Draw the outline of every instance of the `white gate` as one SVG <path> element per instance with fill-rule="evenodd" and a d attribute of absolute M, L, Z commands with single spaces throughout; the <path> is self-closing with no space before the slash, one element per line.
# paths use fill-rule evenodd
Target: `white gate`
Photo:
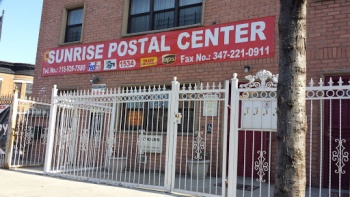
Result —
<path fill-rule="evenodd" d="M 159 87 L 134 87 L 117 90 L 109 90 L 102 94 L 87 91 L 71 92 L 63 93 L 58 97 L 56 86 L 53 90 L 48 141 L 48 149 L 44 171 L 53 175 L 75 179 L 119 185 L 160 189 L 165 190 L 165 175 L 167 166 L 166 157 L 167 144 L 166 140 L 168 126 L 166 121 L 170 111 L 169 106 L 170 92 L 165 86 Z"/>
<path fill-rule="evenodd" d="M 4 134 L 6 133 L 6 145 L 7 147 L 5 161 L 3 161 L 7 166 L 9 168 L 17 167 L 38 166 L 44 165 L 47 138 L 46 140 L 48 124 L 50 105 L 44 101 L 39 101 L 32 98 L 26 99 L 18 99 L 18 91 L 16 91 L 13 96 L 13 100 L 9 104 L 10 116 L 6 117 L 8 121 Z"/>
<path fill-rule="evenodd" d="M 249 82 L 238 86 L 237 75 L 234 75 L 232 88 L 231 105 L 236 107 L 231 113 L 230 147 L 229 164 L 228 196 L 273 196 L 274 191 L 276 151 L 277 107 L 276 97 L 278 75 L 273 75 L 270 71 L 262 70 L 253 76 L 249 75 L 245 77 Z M 307 190 L 305 196 L 349 196 L 350 182 L 349 146 L 350 134 L 350 78 L 333 77 L 326 77 L 327 83 L 320 80 L 317 84 L 311 79 L 306 89 L 306 100 L 308 123 L 308 133 L 306 153 Z"/>
<path fill-rule="evenodd" d="M 181 85 L 174 80 L 173 87 L 173 110 L 172 114 L 175 114 L 175 122 L 173 130 L 174 150 L 172 171 L 172 186 L 174 191 L 201 196 L 225 196 L 226 186 L 227 142 L 227 129 L 229 90 L 229 82 L 227 81 L 223 84 L 202 84 L 198 85 L 184 84 Z"/>
<path fill-rule="evenodd" d="M 226 186 L 225 182 L 226 172 L 227 132 L 228 96 L 229 85 L 228 81 L 224 84 L 186 84 L 180 85 L 175 79 L 171 86 L 135 87 L 128 87 L 117 90 L 109 90 L 102 94 L 96 94 L 88 91 L 68 92 L 58 96 L 56 86 L 53 90 L 47 151 L 44 171 L 49 174 L 68 178 L 128 186 L 158 189 L 168 191 L 179 191 L 204 196 L 220 196 L 225 194 Z"/>
<path fill-rule="evenodd" d="M 6 145 L 7 139 L 7 134 L 9 125 L 9 121 L 11 106 L 13 101 L 13 97 L 14 96 L 10 95 L 2 96 L 0 96 L 0 167 L 3 167 L 5 163 L 6 148 L 7 144 Z"/>

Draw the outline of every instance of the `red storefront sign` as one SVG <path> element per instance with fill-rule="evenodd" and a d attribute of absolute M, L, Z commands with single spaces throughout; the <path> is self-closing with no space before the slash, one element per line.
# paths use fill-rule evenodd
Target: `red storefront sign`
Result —
<path fill-rule="evenodd" d="M 204 62 L 241 60 L 247 59 L 272 57 L 274 54 L 274 16 L 267 17 L 204 27 L 165 32 L 96 43 L 74 45 L 65 47 L 60 47 L 46 50 L 43 57 L 42 76 L 109 71 L 128 70 L 152 67 L 155 66 L 170 66 L 194 64 L 198 64 Z"/>

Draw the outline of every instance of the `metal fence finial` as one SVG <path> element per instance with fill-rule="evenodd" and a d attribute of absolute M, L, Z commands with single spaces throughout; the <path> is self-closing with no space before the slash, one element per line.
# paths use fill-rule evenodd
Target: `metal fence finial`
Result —
<path fill-rule="evenodd" d="M 237 73 L 234 73 L 233 75 L 233 79 L 237 79 Z"/>

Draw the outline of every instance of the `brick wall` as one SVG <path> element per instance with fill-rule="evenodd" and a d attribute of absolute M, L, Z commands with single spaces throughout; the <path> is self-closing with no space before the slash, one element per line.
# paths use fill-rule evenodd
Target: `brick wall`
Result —
<path fill-rule="evenodd" d="M 164 83 L 169 83 L 177 75 L 179 82 L 196 81 L 222 81 L 231 78 L 236 71 L 241 79 L 245 75 L 242 73 L 244 65 L 251 65 L 251 74 L 255 74 L 258 70 L 267 69 L 274 73 L 278 72 L 278 28 L 279 6 L 279 1 L 235 1 L 225 0 L 221 1 L 207 0 L 205 4 L 204 17 L 204 25 L 209 26 L 214 23 L 218 24 L 268 16 L 275 16 L 275 54 L 273 58 L 267 58 L 239 61 L 223 62 L 171 67 L 157 67 L 131 71 L 104 72 L 99 74 L 102 83 L 106 83 L 108 87 L 114 87 L 123 84 Z M 308 5 L 308 38 L 307 43 L 308 77 L 314 77 L 318 78 L 327 73 L 340 73 L 350 72 L 347 68 L 350 56 L 350 23 L 348 19 L 350 14 L 350 2 L 343 0 L 337 1 L 324 1 L 318 2 L 310 1 Z M 55 83 L 62 89 L 85 89 L 90 88 L 89 80 L 93 74 L 83 74 L 42 77 L 41 72 L 42 55 L 45 49 L 58 47 L 62 17 L 63 7 L 84 1 L 74 0 L 44 1 L 36 63 L 34 90 L 33 95 L 50 96 L 50 91 Z M 102 4 L 92 0 L 86 1 L 83 43 L 87 43 L 117 39 L 121 38 L 124 1 L 106 1 Z"/>
<path fill-rule="evenodd" d="M 14 80 L 18 80 L 29 81 L 27 82 L 33 81 L 33 77 L 32 76 L 18 75 L 8 74 L 0 73 L 0 78 L 2 78 L 2 83 L 1 88 L 0 95 L 12 95 L 15 88 L 15 85 Z M 17 95 L 21 98 L 23 98 L 25 97 L 26 89 L 26 83 L 24 82 L 22 82 L 22 86 L 20 92 L 21 90 L 21 95 Z"/>
<path fill-rule="evenodd" d="M 244 79 L 243 67 L 247 65 L 251 66 L 250 74 L 255 74 L 258 70 L 266 69 L 275 74 L 278 70 L 279 51 L 278 40 L 279 1 L 266 0 L 262 1 L 249 0 L 243 1 L 221 0 L 205 0 L 204 26 L 270 16 L 275 16 L 275 55 L 271 58 L 256 59 L 239 61 L 205 63 L 185 66 L 163 67 L 156 67 L 130 71 L 115 71 L 97 73 L 101 80 L 100 83 L 105 83 L 110 88 L 128 84 L 169 84 L 175 75 L 180 82 L 203 82 L 224 81 L 232 78 L 232 74 L 236 72 L 240 79 Z M 54 84 L 60 89 L 91 89 L 89 81 L 93 74 L 82 74 L 41 77 L 41 67 L 42 57 L 45 49 L 59 47 L 59 42 L 63 8 L 75 3 L 86 2 L 83 43 L 121 39 L 124 1 L 120 0 L 106 0 L 102 3 L 92 0 L 44 0 L 42 15 L 34 81 L 33 95 L 49 98 Z M 350 48 L 350 1 L 346 0 L 328 1 L 320 1 L 310 0 L 308 4 L 307 27 L 307 75 L 308 79 L 312 77 L 316 79 L 331 74 L 349 74 Z"/>
<path fill-rule="evenodd" d="M 7 74 L 1 73 L 0 76 L 3 80 L 2 79 L 1 91 L 1 95 L 12 95 L 14 89 L 14 85 L 13 78 L 14 80 L 14 75 L 11 74 Z"/>

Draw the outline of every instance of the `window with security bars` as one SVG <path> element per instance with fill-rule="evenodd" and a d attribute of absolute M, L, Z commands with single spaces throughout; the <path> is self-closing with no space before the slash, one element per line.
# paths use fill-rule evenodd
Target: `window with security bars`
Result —
<path fill-rule="evenodd" d="M 121 122 L 120 129 L 123 130 L 135 131 L 144 130 L 148 132 L 167 132 L 168 126 L 168 102 L 169 95 L 161 92 L 163 90 L 170 90 L 171 86 L 167 86 L 159 89 L 154 89 L 150 90 L 152 92 L 160 91 L 160 94 L 147 94 L 143 96 L 130 97 L 130 102 L 125 102 L 120 109 L 120 116 Z M 185 131 L 189 133 L 193 133 L 193 130 L 196 129 L 194 118 L 195 116 L 195 104 L 190 102 L 179 102 L 179 107 L 178 111 L 182 114 L 182 122 L 178 126 L 178 132 Z M 145 91 L 149 92 L 150 91 L 149 90 L 139 89 L 136 88 L 132 90 L 123 90 L 123 92 L 141 92 Z M 139 101 L 134 99 L 138 97 Z"/>
<path fill-rule="evenodd" d="M 64 43 L 70 42 L 74 42 L 82 40 L 81 39 L 82 28 L 83 18 L 83 8 L 77 8 L 73 9 L 67 10 L 67 16 L 66 27 Z"/>
<path fill-rule="evenodd" d="M 202 0 L 130 0 L 130 4 L 128 26 L 128 33 L 134 33 L 171 28 L 201 23 L 202 17 Z"/>

